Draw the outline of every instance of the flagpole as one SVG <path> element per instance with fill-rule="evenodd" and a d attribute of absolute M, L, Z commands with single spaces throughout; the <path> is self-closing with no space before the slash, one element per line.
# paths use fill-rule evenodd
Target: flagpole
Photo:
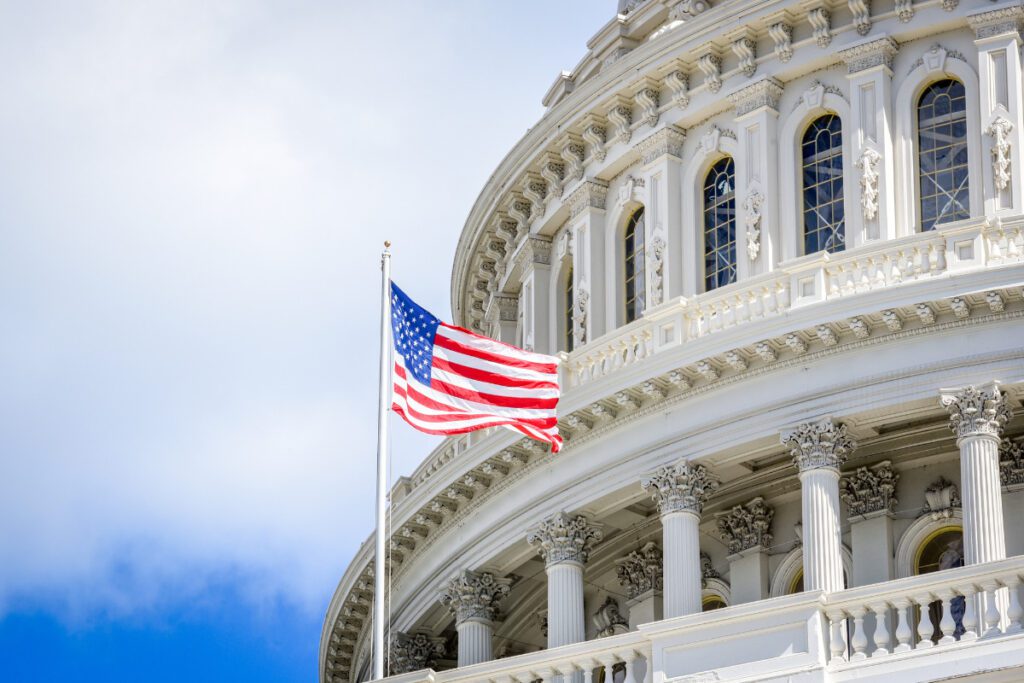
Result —
<path fill-rule="evenodd" d="M 381 307 L 378 431 L 375 556 L 373 634 L 372 641 L 374 680 L 384 679 L 385 564 L 385 521 L 387 493 L 388 426 L 390 407 L 390 353 L 391 341 L 390 242 L 385 240 L 381 261 L 382 278 Z"/>

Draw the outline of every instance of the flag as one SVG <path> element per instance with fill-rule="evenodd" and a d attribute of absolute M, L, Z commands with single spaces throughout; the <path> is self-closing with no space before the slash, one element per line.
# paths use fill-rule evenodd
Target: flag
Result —
<path fill-rule="evenodd" d="M 391 286 L 392 329 L 395 358 L 393 369 L 393 409 L 417 430 L 434 434 L 459 434 L 495 426 L 503 426 L 520 432 L 531 438 L 550 443 L 554 453 L 560 449 L 562 440 L 558 433 L 556 411 L 560 393 L 556 357 L 530 352 L 442 322 L 412 300 L 392 281 Z"/>

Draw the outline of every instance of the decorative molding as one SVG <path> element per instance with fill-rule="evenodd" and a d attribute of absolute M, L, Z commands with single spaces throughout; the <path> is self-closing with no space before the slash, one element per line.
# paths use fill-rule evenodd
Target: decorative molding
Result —
<path fill-rule="evenodd" d="M 764 195 L 755 188 L 749 192 L 743 204 L 747 253 L 751 262 L 757 261 L 761 247 L 762 206 L 764 202 Z"/>
<path fill-rule="evenodd" d="M 672 94 L 672 103 L 681 108 L 686 108 L 689 104 L 689 76 L 680 68 L 672 71 L 665 77 L 665 83 Z"/>
<path fill-rule="evenodd" d="M 898 18 L 901 23 L 908 23 L 914 17 L 913 0 L 896 0 L 894 8 Z"/>
<path fill-rule="evenodd" d="M 891 461 L 885 460 L 869 467 L 861 467 L 843 476 L 840 482 L 840 497 L 847 506 L 849 516 L 862 515 L 877 512 L 894 512 L 897 504 L 896 487 L 900 475 L 893 470 Z"/>
<path fill-rule="evenodd" d="M 572 133 L 565 133 L 559 141 L 560 153 L 565 165 L 564 179 L 566 184 L 579 180 L 583 177 L 584 167 L 585 150 L 582 138 Z"/>
<path fill-rule="evenodd" d="M 617 102 L 611 106 L 606 116 L 608 120 L 613 126 L 613 133 L 610 140 L 614 143 L 628 143 L 631 137 L 632 132 L 631 128 L 632 120 L 632 108 L 629 101 L 624 98 L 617 97 Z"/>
<path fill-rule="evenodd" d="M 712 559 L 708 553 L 701 551 L 700 554 L 700 561 L 702 580 L 702 584 L 706 586 L 706 581 L 709 579 L 720 579 L 721 577 L 720 573 L 714 568 Z"/>
<path fill-rule="evenodd" d="M 976 34 L 976 38 L 980 40 L 1006 34 L 1019 34 L 1024 20 L 1024 7 L 1017 5 L 968 16 L 967 21 Z"/>
<path fill-rule="evenodd" d="M 778 103 L 782 93 L 782 83 L 773 77 L 766 77 L 739 90 L 729 95 L 729 99 L 736 109 L 736 116 L 742 116 L 763 107 L 767 107 L 774 111 L 778 111 Z"/>
<path fill-rule="evenodd" d="M 651 134 L 639 142 L 634 148 L 641 158 L 641 164 L 646 165 L 666 155 L 681 159 L 686 134 L 684 130 L 674 125 L 668 125 Z"/>
<path fill-rule="evenodd" d="M 582 514 L 571 518 L 566 512 L 559 512 L 541 522 L 539 526 L 528 534 L 526 542 L 535 547 L 548 566 L 567 562 L 582 564 L 587 562 L 592 546 L 603 538 L 602 525 L 590 522 Z"/>
<path fill-rule="evenodd" d="M 1008 188 L 1012 179 L 1011 156 L 1011 142 L 1010 133 L 1014 127 L 1010 121 L 1000 114 L 995 117 L 984 133 L 992 138 L 992 146 L 990 152 L 992 159 L 994 186 L 997 191 L 1002 191 Z"/>
<path fill-rule="evenodd" d="M 997 381 L 979 387 L 971 386 L 959 389 L 946 389 L 941 391 L 941 403 L 950 413 L 950 428 L 960 439 L 972 436 L 986 436 L 999 438 L 1005 425 L 1013 416 L 1005 393 L 1001 392 Z"/>
<path fill-rule="evenodd" d="M 547 192 L 544 197 L 545 207 L 551 201 L 562 196 L 564 186 L 565 174 L 565 165 L 560 155 L 549 152 L 546 154 L 540 170 L 541 176 L 547 184 Z"/>
<path fill-rule="evenodd" d="M 660 94 L 657 88 L 652 85 L 646 85 L 638 90 L 634 95 L 634 100 L 638 107 L 640 107 L 642 120 L 648 125 L 652 127 L 656 126 L 659 118 L 659 104 Z"/>
<path fill-rule="evenodd" d="M 431 636 L 425 633 L 409 634 L 401 632 L 395 632 L 391 634 L 388 662 L 388 668 L 390 675 L 407 673 L 433 667 L 436 660 L 445 654 L 445 639 Z"/>
<path fill-rule="evenodd" d="M 468 570 L 464 570 L 450 580 L 441 596 L 441 603 L 449 608 L 455 617 L 457 625 L 472 620 L 492 622 L 496 619 L 498 605 L 510 592 L 511 579 L 497 579 L 489 572 L 478 573 Z"/>
<path fill-rule="evenodd" d="M 781 438 L 782 444 L 789 447 L 794 463 L 801 472 L 813 469 L 827 468 L 837 470 L 857 446 L 856 441 L 848 436 L 846 426 L 827 418 L 820 421 L 801 424 L 793 430 L 783 434 Z"/>
<path fill-rule="evenodd" d="M 715 52 L 706 52 L 699 57 L 697 64 L 698 67 L 704 76 L 704 84 L 711 93 L 718 93 L 722 86 L 721 71 L 721 59 Z"/>
<path fill-rule="evenodd" d="M 651 590 L 663 590 L 663 554 L 661 548 L 652 541 L 647 543 L 640 549 L 632 551 L 625 557 L 615 561 L 618 582 L 626 591 L 628 598 L 632 599 Z"/>
<path fill-rule="evenodd" d="M 870 16 L 870 0 L 848 0 L 848 7 L 853 16 L 853 23 L 858 35 L 865 36 L 871 31 L 872 23 Z"/>
<path fill-rule="evenodd" d="M 1005 487 L 1012 487 L 1016 489 L 1024 484 L 1024 443 L 1019 441 L 1015 442 L 1008 439 L 1003 439 L 1000 444 L 999 455 L 999 467 L 1001 484 Z"/>
<path fill-rule="evenodd" d="M 680 512 L 689 512 L 700 515 L 709 497 L 720 486 L 717 479 L 704 465 L 692 465 L 684 459 L 674 464 L 663 466 L 647 477 L 641 480 L 641 486 L 644 491 L 649 493 L 658 506 L 660 513 L 664 515 Z"/>
<path fill-rule="evenodd" d="M 794 53 L 792 45 L 793 26 L 787 21 L 779 21 L 768 25 L 768 34 L 774 44 L 774 52 L 778 60 L 784 63 L 789 62 L 792 58 Z"/>
<path fill-rule="evenodd" d="M 591 114 L 586 117 L 584 121 L 584 127 L 581 135 L 583 140 L 590 146 L 591 154 L 598 162 L 603 162 L 606 158 L 607 152 L 606 148 L 607 136 L 607 130 L 604 118 Z"/>
<path fill-rule="evenodd" d="M 912 72 L 917 68 L 923 65 L 929 73 L 936 73 L 944 72 L 947 59 L 956 59 L 960 61 L 967 62 L 966 57 L 960 52 L 956 50 L 949 50 L 935 42 L 923 55 L 913 62 L 907 74 Z"/>
<path fill-rule="evenodd" d="M 898 51 L 899 47 L 897 42 L 888 36 L 885 36 L 839 51 L 838 55 L 847 65 L 848 73 L 852 74 L 875 67 L 882 66 L 891 70 L 894 56 Z"/>
<path fill-rule="evenodd" d="M 575 301 L 572 319 L 573 323 L 574 345 L 582 346 L 587 343 L 587 317 L 589 305 L 589 293 L 587 289 L 580 287 L 575 292 Z"/>
<path fill-rule="evenodd" d="M 651 284 L 651 297 L 650 306 L 658 306 L 664 301 L 664 259 L 666 247 L 666 243 L 660 234 L 661 230 L 657 230 L 647 249 Z"/>
<path fill-rule="evenodd" d="M 882 157 L 876 150 L 869 146 L 865 146 L 859 158 L 855 163 L 856 168 L 860 171 L 860 179 L 861 195 L 860 200 L 864 221 L 872 221 L 877 217 L 879 209 L 879 181 L 880 175 L 877 169 L 878 163 Z"/>
<path fill-rule="evenodd" d="M 741 73 L 748 77 L 752 77 L 755 73 L 757 68 L 756 53 L 756 34 L 748 27 L 744 27 L 736 34 L 734 34 L 731 44 L 731 48 L 738 60 L 738 67 Z"/>
<path fill-rule="evenodd" d="M 517 252 L 514 256 L 514 266 L 525 269 L 534 264 L 550 265 L 551 259 L 552 243 L 550 239 L 533 235 L 529 235 L 523 240 Z"/>
<path fill-rule="evenodd" d="M 765 503 L 763 497 L 758 496 L 745 504 L 734 506 L 730 511 L 718 514 L 716 522 L 720 534 L 729 547 L 729 551 L 734 554 L 758 547 L 765 548 L 771 547 L 773 540 L 770 530 L 775 510 Z"/>
<path fill-rule="evenodd" d="M 829 10 L 823 6 L 820 6 L 809 9 L 807 16 L 808 21 L 811 26 L 815 40 L 819 48 L 824 49 L 828 48 L 832 40 L 831 25 L 831 16 Z"/>
<path fill-rule="evenodd" d="M 700 14 L 711 7 L 711 0 L 673 0 L 669 0 L 665 3 L 670 6 L 669 13 L 669 21 L 679 21 L 696 16 Z"/>
<path fill-rule="evenodd" d="M 627 633 L 629 629 L 629 622 L 621 613 L 618 601 L 609 595 L 593 616 L 593 622 L 596 628 L 596 638 L 602 638 Z"/>
<path fill-rule="evenodd" d="M 568 199 L 571 218 L 575 218 L 588 209 L 594 209 L 605 210 L 608 188 L 607 184 L 592 180 L 585 180 L 571 193 Z"/>
<path fill-rule="evenodd" d="M 951 518 L 954 509 L 961 507 L 961 497 L 957 486 L 944 478 L 940 478 L 928 487 L 925 492 L 925 504 L 921 515 L 927 514 L 934 520 Z"/>

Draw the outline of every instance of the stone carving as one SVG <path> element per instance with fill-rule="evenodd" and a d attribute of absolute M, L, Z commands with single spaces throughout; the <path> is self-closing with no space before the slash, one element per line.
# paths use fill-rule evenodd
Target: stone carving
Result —
<path fill-rule="evenodd" d="M 607 152 L 605 147 L 606 139 L 606 130 L 605 126 L 595 122 L 591 122 L 586 126 L 582 132 L 582 138 L 591 148 L 591 152 L 593 156 L 597 161 L 602 162 L 605 160 Z"/>
<path fill-rule="evenodd" d="M 1002 312 L 1005 308 L 1005 302 L 1002 296 L 997 291 L 990 291 L 986 293 L 986 302 L 989 306 L 990 310 L 995 313 Z"/>
<path fill-rule="evenodd" d="M 523 194 L 530 203 L 530 217 L 537 217 L 543 216 L 545 209 L 545 204 L 548 193 L 548 187 L 546 182 L 541 178 L 530 172 L 524 179 L 523 184 Z"/>
<path fill-rule="evenodd" d="M 912 5 L 913 0 L 896 0 L 895 5 L 895 10 L 898 18 L 901 23 L 908 23 L 913 18 L 914 12 Z"/>
<path fill-rule="evenodd" d="M 704 83 L 710 92 L 714 93 L 718 93 L 722 86 L 722 80 L 720 75 L 721 65 L 721 60 L 718 55 L 709 52 L 704 54 L 698 59 L 697 66 L 704 75 Z"/>
<path fill-rule="evenodd" d="M 971 436 L 988 436 L 999 438 L 1003 428 L 1013 415 L 1004 393 L 1000 391 L 998 382 L 979 387 L 971 386 L 956 390 L 942 390 L 941 403 L 951 413 L 950 427 L 959 439 Z"/>
<path fill-rule="evenodd" d="M 538 528 L 528 534 L 527 542 L 535 547 L 548 566 L 566 562 L 585 564 L 589 557 L 591 547 L 604 537 L 600 525 L 590 523 L 583 515 L 571 517 L 564 512 L 559 512 L 543 521 Z"/>
<path fill-rule="evenodd" d="M 769 37 L 774 41 L 774 51 L 777 58 L 782 62 L 787 62 L 791 60 L 794 53 L 792 46 L 792 34 L 793 28 L 789 23 L 783 22 L 777 22 L 770 25 L 768 29 Z"/>
<path fill-rule="evenodd" d="M 848 5 L 850 10 L 853 15 L 853 22 L 858 34 L 862 36 L 867 35 L 870 31 L 872 24 L 870 17 L 870 0 L 848 0 Z"/>
<path fill-rule="evenodd" d="M 729 512 L 719 515 L 717 522 L 719 532 L 733 554 L 757 547 L 767 548 L 772 545 L 773 537 L 770 530 L 775 510 L 766 504 L 760 495 L 744 505 L 734 506 Z"/>
<path fill-rule="evenodd" d="M 681 0 L 669 10 L 669 17 L 670 21 L 677 21 L 698 15 L 708 9 L 711 5 L 710 0 Z"/>
<path fill-rule="evenodd" d="M 656 306 L 662 304 L 664 296 L 663 287 L 664 254 L 666 246 L 665 242 L 659 235 L 655 235 L 648 248 L 649 268 L 651 280 L 651 306 Z"/>
<path fill-rule="evenodd" d="M 992 138 L 992 145 L 991 152 L 995 190 L 1001 191 L 1008 188 L 1011 180 L 1011 142 L 1010 133 L 1013 129 L 1013 124 L 1000 114 L 987 128 L 985 133 Z"/>
<path fill-rule="evenodd" d="M 587 343 L 587 314 L 589 298 L 589 294 L 587 290 L 581 287 L 575 294 L 575 302 L 573 310 L 573 321 L 574 347 L 579 347 Z"/>
<path fill-rule="evenodd" d="M 1018 5 L 1012 5 L 1006 7 L 968 16 L 968 23 L 975 30 L 977 39 L 983 39 L 1000 35 L 1009 34 L 1015 36 L 1019 34 L 1024 16 L 1024 9 Z M 943 0 L 943 8 L 952 11 L 957 5 L 956 0 Z M 952 7 L 946 8 L 947 4 L 951 3 Z"/>
<path fill-rule="evenodd" d="M 668 74 L 665 78 L 665 83 L 672 93 L 672 103 L 681 108 L 687 107 L 689 103 L 689 78 L 687 74 L 680 69 L 676 69 Z"/>
<path fill-rule="evenodd" d="M 953 297 L 950 301 L 950 306 L 955 316 L 959 319 L 963 319 L 969 317 L 970 313 L 970 307 L 966 300 L 961 297 Z"/>
<path fill-rule="evenodd" d="M 441 597 L 441 603 L 451 610 L 458 624 L 471 620 L 481 620 L 493 622 L 496 618 L 498 603 L 509 594 L 511 579 L 497 579 L 490 573 L 479 573 L 467 570 L 451 579 Z"/>
<path fill-rule="evenodd" d="M 663 514 L 685 511 L 700 514 L 709 497 L 718 487 L 718 480 L 702 465 L 692 465 L 683 459 L 674 464 L 661 467 L 649 476 L 641 480 L 641 487 L 649 493 L 658 505 L 659 511 Z"/>
<path fill-rule="evenodd" d="M 516 244 L 528 233 L 532 207 L 531 203 L 521 198 L 523 196 L 518 193 L 511 193 L 507 208 L 507 212 L 514 220 L 516 224 L 516 231 L 513 239 Z"/>
<path fill-rule="evenodd" d="M 584 148 L 582 139 L 570 134 L 562 138 L 561 145 L 561 156 L 565 164 L 565 181 L 567 184 L 582 178 L 584 169 Z"/>
<path fill-rule="evenodd" d="M 881 159 L 881 155 L 871 147 L 865 147 L 855 165 L 860 170 L 861 204 L 864 219 L 868 221 L 875 219 L 878 214 L 879 206 L 879 174 L 877 168 L 878 163 Z"/>
<path fill-rule="evenodd" d="M 543 637 L 547 639 L 548 633 L 548 614 L 547 610 L 541 610 L 536 613 L 535 616 L 537 620 L 539 628 Z"/>
<path fill-rule="evenodd" d="M 888 36 L 839 51 L 838 56 L 847 63 L 848 73 L 854 73 L 878 66 L 883 66 L 891 70 L 894 56 L 898 50 L 898 43 Z"/>
<path fill-rule="evenodd" d="M 746 243 L 748 256 L 751 261 L 756 261 L 760 252 L 761 244 L 761 234 L 762 206 L 764 202 L 764 195 L 756 189 L 752 189 L 748 194 L 743 205 L 746 230 Z"/>
<path fill-rule="evenodd" d="M 649 542 L 641 548 L 630 553 L 625 557 L 616 561 L 619 584 L 626 589 L 627 594 L 630 600 L 650 590 L 663 590 L 663 552 L 655 542 Z"/>
<path fill-rule="evenodd" d="M 961 506 L 960 494 L 957 486 L 944 478 L 940 478 L 925 490 L 925 503 L 922 514 L 930 514 L 935 520 L 951 517 L 953 509 Z"/>
<path fill-rule="evenodd" d="M 391 675 L 407 673 L 431 667 L 435 664 L 436 659 L 444 655 L 445 650 L 443 638 L 434 638 L 424 633 L 420 633 L 411 635 L 396 631 L 391 638 L 389 657 L 389 670 Z"/>
<path fill-rule="evenodd" d="M 855 449 L 857 444 L 847 433 L 846 425 L 834 423 L 830 418 L 819 421 L 801 424 L 793 430 L 782 435 L 782 443 L 789 447 L 794 463 L 800 471 L 821 468 L 838 469 L 847 458 Z"/>
<path fill-rule="evenodd" d="M 934 311 L 930 305 L 926 303 L 921 303 L 916 306 L 916 311 L 921 322 L 926 325 L 930 325 L 935 323 L 935 316 Z"/>
<path fill-rule="evenodd" d="M 611 596 L 607 596 L 604 602 L 593 617 L 593 622 L 597 630 L 597 637 L 601 638 L 628 632 L 629 628 L 628 621 L 623 616 L 620 611 L 618 601 Z"/>
<path fill-rule="evenodd" d="M 828 347 L 835 346 L 838 342 L 838 338 L 834 330 L 829 325 L 820 325 L 816 327 L 816 332 L 820 341 L 821 341 L 824 346 Z"/>
<path fill-rule="evenodd" d="M 565 165 L 555 155 L 550 155 L 541 168 L 541 175 L 547 183 L 547 192 L 544 198 L 545 204 L 553 199 L 561 196 L 563 191 L 565 172 Z"/>
<path fill-rule="evenodd" d="M 708 381 L 713 381 L 719 379 L 719 373 L 716 367 L 707 360 L 701 360 L 695 366 L 698 373 Z"/>
<path fill-rule="evenodd" d="M 729 95 L 729 99 L 736 108 L 736 116 L 742 116 L 763 107 L 778 111 L 778 103 L 783 91 L 781 82 L 774 78 L 768 77 L 756 81 L 736 92 Z"/>
<path fill-rule="evenodd" d="M 773 346 L 772 346 L 766 341 L 756 343 L 755 352 L 765 363 L 777 361 L 777 353 Z"/>
<path fill-rule="evenodd" d="M 900 331 L 904 325 L 899 315 L 895 310 L 890 309 L 882 312 L 882 318 L 887 327 L 891 331 Z"/>
<path fill-rule="evenodd" d="M 710 155 L 719 150 L 722 131 L 717 125 L 713 125 L 708 131 L 701 136 L 701 150 L 706 155 Z"/>
<path fill-rule="evenodd" d="M 569 195 L 568 202 L 571 208 L 570 213 L 572 218 L 576 218 L 585 211 L 592 208 L 599 209 L 605 209 L 608 189 L 607 185 L 591 181 L 584 181 Z"/>
<path fill-rule="evenodd" d="M 999 456 L 1000 479 L 1003 486 L 1018 486 L 1024 484 L 1024 445 L 1020 442 L 1013 442 L 1008 439 L 1003 439 L 1000 445 Z"/>
<path fill-rule="evenodd" d="M 732 49 L 739 61 L 739 68 L 742 73 L 748 77 L 753 76 L 756 71 L 756 43 L 748 36 L 743 36 L 733 41 L 732 45 Z"/>
<path fill-rule="evenodd" d="M 812 28 L 814 37 L 818 46 L 823 49 L 827 48 L 830 44 L 832 39 L 830 24 L 830 13 L 825 7 L 816 7 L 809 10 L 807 15 L 808 21 Z"/>
<path fill-rule="evenodd" d="M 849 319 L 848 323 L 851 330 L 857 339 L 863 339 L 870 336 L 870 327 L 863 317 L 856 317 Z"/>
<path fill-rule="evenodd" d="M 794 333 L 791 333 L 786 336 L 785 343 L 795 354 L 804 354 L 807 350 L 807 344 L 801 337 Z"/>
<path fill-rule="evenodd" d="M 683 130 L 673 125 L 668 125 L 645 138 L 634 147 L 641 157 L 641 163 L 646 165 L 667 154 L 681 159 L 685 134 Z"/>
<path fill-rule="evenodd" d="M 625 104 L 617 104 L 611 108 L 607 114 L 607 118 L 612 124 L 614 129 L 614 133 L 612 137 L 613 142 L 627 143 L 630 140 L 631 134 L 632 112 L 631 107 Z"/>
<path fill-rule="evenodd" d="M 735 350 L 732 350 L 725 353 L 724 356 L 726 363 L 734 370 L 738 372 L 746 370 L 748 366 L 746 359 Z"/>
<path fill-rule="evenodd" d="M 710 555 L 702 551 L 700 553 L 700 560 L 702 579 L 720 579 L 721 577 L 720 573 L 715 570 Z"/>
<path fill-rule="evenodd" d="M 894 512 L 898 500 L 895 494 L 899 474 L 892 469 L 891 461 L 886 460 L 869 467 L 860 467 L 842 478 L 840 484 L 840 496 L 847 507 L 850 515 L 861 515 L 881 511 Z"/>
<path fill-rule="evenodd" d="M 648 125 L 652 127 L 656 126 L 659 118 L 658 105 L 659 107 L 659 94 L 658 90 L 652 87 L 644 87 L 637 91 L 634 96 L 634 100 L 640 108 L 643 121 Z"/>

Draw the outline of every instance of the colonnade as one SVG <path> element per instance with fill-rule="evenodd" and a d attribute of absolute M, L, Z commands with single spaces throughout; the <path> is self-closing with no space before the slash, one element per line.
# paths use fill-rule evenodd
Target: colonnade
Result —
<path fill-rule="evenodd" d="M 999 444 L 1003 428 L 1012 415 L 1005 396 L 996 383 L 941 391 L 941 403 L 948 409 L 960 452 L 965 562 L 969 564 L 998 561 L 1006 556 L 999 470 Z M 781 442 L 789 448 L 801 483 L 804 590 L 840 591 L 844 588 L 840 517 L 840 468 L 856 447 L 845 426 L 828 418 L 799 425 L 781 435 Z M 699 537 L 700 516 L 710 496 L 718 489 L 719 481 L 709 468 L 683 459 L 642 478 L 641 485 L 657 503 L 663 526 L 663 617 L 675 617 L 701 612 L 702 578 Z M 592 547 L 603 539 L 602 527 L 581 515 L 573 516 L 560 512 L 542 521 L 526 538 L 545 561 L 547 580 L 548 648 L 584 641 L 585 637 L 584 586 L 583 575 Z M 500 600 L 509 594 L 509 580 L 466 570 L 450 581 L 441 599 L 454 613 L 458 635 L 458 665 L 463 666 L 491 660 L 494 622 Z M 739 584 L 767 586 L 767 551 L 772 541 L 770 526 L 773 512 L 759 497 L 719 515 L 718 527 L 730 550 L 731 576 L 735 603 L 765 597 L 764 589 L 747 595 L 738 594 Z"/>

